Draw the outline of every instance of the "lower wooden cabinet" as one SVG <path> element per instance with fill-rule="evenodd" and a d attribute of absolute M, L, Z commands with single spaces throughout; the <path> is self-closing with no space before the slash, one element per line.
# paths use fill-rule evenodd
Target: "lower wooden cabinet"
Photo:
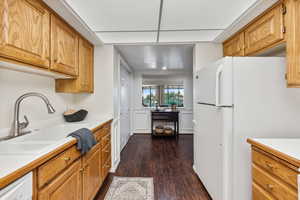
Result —
<path fill-rule="evenodd" d="M 94 132 L 98 142 L 87 154 L 80 156 L 79 151 L 76 150 L 76 144 L 70 147 L 49 159 L 43 164 L 35 169 L 34 190 L 34 196 L 33 200 L 93 200 L 103 182 L 108 175 L 111 165 L 111 145 L 110 140 L 105 139 L 104 147 L 102 141 L 105 138 L 110 137 L 110 122 Z"/>
<path fill-rule="evenodd" d="M 82 161 L 78 160 L 77 161 L 70 166 L 70 167 L 57 177 L 54 181 L 47 185 L 46 185 L 44 189 L 40 190 L 38 193 L 38 199 L 41 200 L 81 200 L 82 198 L 82 181 L 81 166 L 81 162 Z"/>
<path fill-rule="evenodd" d="M 298 200 L 298 195 L 297 178 L 299 173 L 295 167 L 289 163 L 267 152 L 256 147 L 252 147 L 252 177 L 253 181 L 252 186 L 252 199 L 255 200 Z"/>
<path fill-rule="evenodd" d="M 102 149 L 98 148 L 97 149 L 93 154 L 87 161 L 83 167 L 83 200 L 92 200 L 96 194 L 102 182 L 101 170 L 100 172 L 99 167 L 100 165 L 101 167 L 101 150 Z"/>

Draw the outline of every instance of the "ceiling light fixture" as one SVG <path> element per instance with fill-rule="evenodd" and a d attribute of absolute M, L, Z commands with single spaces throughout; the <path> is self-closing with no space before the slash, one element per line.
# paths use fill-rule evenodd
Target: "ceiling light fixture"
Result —
<path fill-rule="evenodd" d="M 167 68 L 168 67 L 164 66 L 163 65 L 162 70 L 167 70 Z"/>
<path fill-rule="evenodd" d="M 149 66 L 153 69 L 157 68 L 156 67 L 156 64 L 152 64 Z"/>

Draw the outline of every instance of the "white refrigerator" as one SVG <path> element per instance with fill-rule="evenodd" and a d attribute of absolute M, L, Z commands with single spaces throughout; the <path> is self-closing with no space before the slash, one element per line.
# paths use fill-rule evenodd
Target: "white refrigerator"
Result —
<path fill-rule="evenodd" d="M 195 95 L 194 110 L 194 168 L 196 172 L 211 196 L 215 200 L 251 200 L 251 154 L 250 147 L 245 140 L 248 138 L 283 138 L 300 137 L 300 89 L 290 88 L 286 88 L 285 71 L 285 59 L 272 57 L 226 57 L 203 68 L 195 74 L 194 97 Z"/>

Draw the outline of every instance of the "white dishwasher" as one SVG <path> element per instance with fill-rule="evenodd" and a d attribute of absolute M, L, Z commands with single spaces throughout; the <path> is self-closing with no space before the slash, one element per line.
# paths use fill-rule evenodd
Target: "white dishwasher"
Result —
<path fill-rule="evenodd" d="M 29 173 L 15 181 L 6 187 L 0 190 L 0 200 L 32 200 L 32 178 L 32 172 Z"/>

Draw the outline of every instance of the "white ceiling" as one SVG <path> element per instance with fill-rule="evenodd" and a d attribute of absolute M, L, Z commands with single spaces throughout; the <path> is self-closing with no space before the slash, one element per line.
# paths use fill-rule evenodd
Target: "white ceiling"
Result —
<path fill-rule="evenodd" d="M 159 37 L 159 42 L 184 42 L 213 41 L 216 37 L 253 4 L 258 0 L 165 0 L 65 0 L 74 10 L 100 38 L 105 43 L 156 43 Z"/>
<path fill-rule="evenodd" d="M 124 45 L 120 45 L 116 46 L 116 47 L 124 58 L 125 58 L 128 63 L 133 70 L 136 71 L 144 72 L 144 74 L 158 74 L 183 73 L 192 71 L 193 63 L 193 45 L 184 44 L 186 45 L 180 44 L 182 45 Z M 167 67 L 167 70 L 162 70 L 163 66 Z"/>

